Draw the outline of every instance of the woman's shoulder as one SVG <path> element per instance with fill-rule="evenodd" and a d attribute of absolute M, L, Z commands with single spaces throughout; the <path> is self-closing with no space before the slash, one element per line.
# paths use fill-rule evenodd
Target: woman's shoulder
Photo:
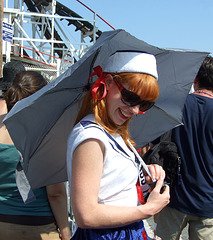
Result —
<path fill-rule="evenodd" d="M 1 122 L 0 123 L 0 143 L 5 144 L 13 144 L 13 142 L 7 129 L 5 125 Z"/>
<path fill-rule="evenodd" d="M 75 133 L 79 134 L 81 133 L 86 134 L 90 132 L 91 131 L 95 132 L 94 133 L 98 132 L 98 134 L 101 130 L 102 132 L 104 131 L 103 127 L 102 127 L 97 123 L 96 122 L 94 118 L 94 116 L 95 115 L 91 114 L 87 116 L 82 119 L 73 129 L 71 134 L 77 134 Z"/>
<path fill-rule="evenodd" d="M 96 123 L 93 115 L 89 115 L 85 117 L 79 122 L 79 123 L 75 125 L 68 139 L 68 144 L 75 145 L 80 143 L 86 140 L 91 138 L 96 139 L 103 141 L 104 141 L 105 137 L 105 134 L 102 127 Z"/>

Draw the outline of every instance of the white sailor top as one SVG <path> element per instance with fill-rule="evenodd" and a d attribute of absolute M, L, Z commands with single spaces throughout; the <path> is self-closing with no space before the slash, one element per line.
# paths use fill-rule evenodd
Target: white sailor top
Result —
<path fill-rule="evenodd" d="M 73 129 L 70 135 L 68 140 L 67 157 L 67 166 L 68 180 L 71 187 L 71 183 L 72 161 L 73 153 L 77 146 L 84 141 L 91 138 L 100 140 L 104 144 L 105 148 L 105 152 L 103 164 L 103 170 L 98 198 L 98 202 L 102 204 L 118 206 L 138 206 L 138 201 L 136 185 L 138 178 L 139 171 L 137 165 L 135 161 L 135 156 L 133 152 L 127 147 L 121 136 L 117 135 L 112 135 L 107 132 L 99 125 L 95 123 L 94 116 L 95 115 L 91 114 L 82 119 Z"/>

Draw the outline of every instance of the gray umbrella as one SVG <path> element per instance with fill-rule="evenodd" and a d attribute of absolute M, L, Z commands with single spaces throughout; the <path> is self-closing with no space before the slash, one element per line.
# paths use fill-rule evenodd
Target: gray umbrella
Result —
<path fill-rule="evenodd" d="M 131 136 L 136 142 L 138 147 L 142 146 L 156 138 L 164 132 L 181 124 L 183 106 L 188 93 L 201 64 L 208 53 L 193 51 L 162 49 L 148 44 L 136 38 L 123 30 L 104 32 L 98 40 L 82 58 L 68 69 L 65 73 L 31 96 L 18 102 L 9 113 L 4 121 L 10 133 L 15 145 L 22 155 L 24 163 L 24 171 L 32 188 L 36 188 L 50 184 L 67 180 L 66 165 L 66 150 L 67 138 L 72 128 L 79 106 L 78 104 L 83 95 L 87 80 L 92 71 L 93 67 L 100 65 L 102 66 L 108 57 L 117 50 L 129 50 L 144 51 L 152 53 L 156 56 L 159 76 L 160 96 L 156 103 L 155 107 L 150 110 L 145 114 L 139 115 L 132 120 L 130 127 Z M 94 82 L 95 78 L 90 81 Z"/>

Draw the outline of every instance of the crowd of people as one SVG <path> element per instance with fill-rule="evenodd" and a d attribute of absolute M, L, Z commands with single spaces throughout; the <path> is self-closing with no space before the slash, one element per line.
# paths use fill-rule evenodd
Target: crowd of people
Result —
<path fill-rule="evenodd" d="M 156 235 L 156 239 L 171 240 L 180 239 L 183 228 L 188 224 L 189 239 L 196 240 L 213 239 L 213 148 L 213 118 L 212 114 L 213 106 L 213 58 L 209 55 L 203 62 L 194 81 L 194 93 L 188 94 L 183 111 L 183 125 L 172 130 L 172 140 L 177 146 L 182 163 L 181 168 L 182 182 L 171 188 L 167 185 L 162 192 L 165 175 L 164 169 L 158 164 L 147 165 L 148 169 L 142 168 L 140 160 L 132 149 L 135 144 L 129 134 L 128 126 L 133 116 L 149 111 L 153 106 L 159 95 L 158 76 L 156 60 L 154 55 L 150 53 L 134 51 L 117 51 L 109 57 L 103 67 L 95 66 L 92 76 L 97 75 L 97 79 L 84 98 L 67 143 L 67 172 L 69 182 L 72 208 L 76 223 L 75 231 L 71 234 L 68 220 L 67 197 L 64 182 L 51 185 L 34 190 L 36 200 L 29 203 L 24 203 L 17 187 L 15 169 L 20 160 L 20 156 L 3 121 L 6 115 L 18 101 L 31 95 L 46 85 L 47 81 L 40 73 L 33 71 L 27 71 L 21 62 L 13 61 L 5 64 L 3 70 L 3 77 L 0 81 L 0 89 L 2 93 L 0 100 L 0 161 L 1 165 L 0 176 L 0 234 L 3 239 L 61 239 L 65 240 L 126 239 L 133 239 L 144 240 L 149 239 L 143 221 L 153 215 L 158 216 Z M 146 201 L 141 202 L 139 198 L 145 196 L 149 190 L 149 194 Z M 149 184 L 157 183 L 150 193 Z"/>

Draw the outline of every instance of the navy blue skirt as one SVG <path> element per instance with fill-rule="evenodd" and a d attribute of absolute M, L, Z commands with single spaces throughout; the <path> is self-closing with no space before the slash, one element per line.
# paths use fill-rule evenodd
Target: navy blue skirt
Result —
<path fill-rule="evenodd" d="M 147 240 L 149 239 L 145 230 L 144 226 L 143 221 L 139 221 L 139 222 L 134 223 L 123 227 L 106 229 L 85 229 L 77 228 L 77 229 L 74 235 L 71 239 L 72 240 Z"/>

